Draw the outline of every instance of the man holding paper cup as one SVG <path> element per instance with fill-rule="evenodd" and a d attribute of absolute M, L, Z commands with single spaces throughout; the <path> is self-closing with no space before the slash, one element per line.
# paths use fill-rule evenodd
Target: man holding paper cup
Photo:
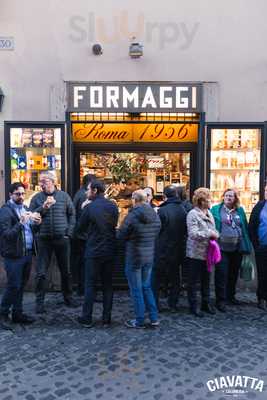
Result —
<path fill-rule="evenodd" d="M 4 264 L 7 275 L 7 284 L 2 299 L 0 309 L 0 320 L 6 323 L 9 319 L 9 314 L 12 309 L 12 322 L 27 324 L 34 322 L 33 318 L 23 313 L 23 294 L 24 288 L 29 278 L 35 245 L 33 227 L 41 223 L 41 217 L 38 212 L 31 213 L 24 204 L 25 188 L 22 183 L 18 182 L 10 185 L 9 192 L 10 200 L 0 209 L 0 242 L 1 254 L 4 259 Z"/>

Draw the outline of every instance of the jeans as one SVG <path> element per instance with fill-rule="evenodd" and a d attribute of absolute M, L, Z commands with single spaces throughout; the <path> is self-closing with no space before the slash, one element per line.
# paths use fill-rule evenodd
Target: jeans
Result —
<path fill-rule="evenodd" d="M 230 300 L 235 297 L 237 281 L 242 260 L 242 255 L 238 252 L 225 252 L 221 251 L 222 258 L 220 263 L 216 264 L 215 269 L 215 283 L 216 303 L 225 303 L 226 299 Z"/>
<path fill-rule="evenodd" d="M 77 292 L 82 295 L 84 294 L 84 255 L 86 242 L 87 241 L 78 239 L 74 239 L 72 242 L 71 257 L 71 271 L 72 279 L 74 284 L 77 284 Z"/>
<path fill-rule="evenodd" d="M 70 246 L 69 239 L 64 237 L 57 239 L 47 239 L 39 238 L 37 243 L 38 247 L 38 251 L 36 271 L 36 303 L 42 305 L 44 301 L 46 288 L 46 282 L 47 270 L 48 270 L 53 252 L 54 252 L 56 257 L 58 266 L 60 271 L 61 279 L 61 287 L 63 294 L 64 298 L 69 298 L 72 293 L 71 286 L 71 282 L 69 269 L 70 253 Z"/>
<path fill-rule="evenodd" d="M 93 306 L 96 293 L 96 287 L 98 276 L 100 275 L 103 291 L 103 322 L 110 322 L 111 318 L 111 314 L 113 301 L 113 288 L 112 283 L 113 265 L 114 261 L 113 258 L 108 257 L 96 257 L 94 258 L 85 258 L 85 295 L 82 314 L 85 319 L 92 321 Z"/>
<path fill-rule="evenodd" d="M 152 287 L 156 302 L 157 306 L 159 302 L 159 291 L 164 277 L 166 276 L 168 281 L 169 288 L 168 303 L 169 307 L 174 309 L 177 305 L 179 297 L 180 287 L 180 268 L 181 262 L 178 258 L 173 260 L 162 260 L 157 263 L 153 268 L 152 273 Z"/>
<path fill-rule="evenodd" d="M 256 257 L 257 275 L 258 282 L 257 291 L 257 297 L 259 301 L 262 300 L 266 300 L 267 302 L 267 246 L 265 246 L 265 247 L 261 249 L 257 249 L 255 252 Z"/>
<path fill-rule="evenodd" d="M 24 288 L 28 280 L 30 275 L 32 259 L 32 255 L 29 255 L 14 259 L 8 258 L 4 258 L 4 264 L 7 275 L 7 285 L 2 298 L 1 305 L 1 314 L 8 314 L 12 306 L 12 313 L 22 313 L 23 294 Z"/>
<path fill-rule="evenodd" d="M 132 265 L 130 262 L 126 263 L 125 271 L 129 286 L 131 296 L 133 300 L 136 319 L 138 325 L 143 325 L 145 317 L 145 311 L 147 308 L 151 322 L 154 322 L 158 320 L 158 313 L 156 304 L 154 296 L 151 287 L 151 281 L 152 263 L 148 263 L 143 265 Z"/>
<path fill-rule="evenodd" d="M 188 298 L 190 309 L 195 312 L 197 308 L 197 285 L 200 283 L 201 288 L 202 304 L 203 305 L 209 304 L 210 300 L 210 273 L 207 269 L 207 265 L 206 261 L 197 259 L 188 258 Z"/>

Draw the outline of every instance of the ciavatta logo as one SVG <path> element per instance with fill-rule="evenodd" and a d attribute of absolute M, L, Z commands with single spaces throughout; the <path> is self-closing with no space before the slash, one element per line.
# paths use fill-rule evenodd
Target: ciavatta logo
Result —
<path fill-rule="evenodd" d="M 226 395 L 232 395 L 236 396 L 245 394 L 251 391 L 262 392 L 264 388 L 264 381 L 257 378 L 246 376 L 236 375 L 231 376 L 224 376 L 215 378 L 207 381 L 207 387 L 210 392 L 220 391 Z"/>

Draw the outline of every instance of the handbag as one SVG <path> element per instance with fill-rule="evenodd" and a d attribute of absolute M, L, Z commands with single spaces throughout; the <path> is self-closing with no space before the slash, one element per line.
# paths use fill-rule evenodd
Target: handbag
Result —
<path fill-rule="evenodd" d="M 254 254 L 247 254 L 243 256 L 240 271 L 240 278 L 244 280 L 245 281 L 251 281 L 254 279 L 255 275 L 255 259 Z"/>

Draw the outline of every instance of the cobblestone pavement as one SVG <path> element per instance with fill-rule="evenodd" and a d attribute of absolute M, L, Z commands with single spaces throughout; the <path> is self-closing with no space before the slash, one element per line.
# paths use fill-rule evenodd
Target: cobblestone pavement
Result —
<path fill-rule="evenodd" d="M 229 312 L 199 319 L 192 317 L 188 314 L 186 299 L 182 298 L 180 304 L 180 312 L 173 314 L 166 312 L 160 313 L 161 323 L 159 328 L 148 328 L 144 330 L 132 330 L 124 327 L 122 321 L 130 315 L 132 311 L 127 293 L 116 293 L 114 303 L 113 326 L 105 331 L 101 326 L 101 304 L 97 303 L 95 309 L 96 327 L 89 329 L 80 327 L 75 320 L 81 309 L 68 309 L 63 305 L 60 294 L 48 294 L 47 299 L 48 314 L 44 317 L 39 317 L 33 325 L 25 327 L 11 324 L 12 330 L 0 330 L 0 400 L 7 400 L 52 400 L 60 399 L 67 400 L 92 399 L 111 400 L 116 399 L 141 400 L 176 400 L 227 399 L 235 397 L 219 392 L 209 392 L 206 383 L 210 379 L 220 376 L 244 375 L 261 379 L 267 384 L 267 363 L 266 359 L 267 327 L 267 314 L 257 309 L 254 295 L 250 294 L 239 295 L 243 302 L 242 306 L 229 307 Z M 244 399 L 267 399 L 267 389 L 262 393 L 252 390 L 237 398 Z M 26 294 L 25 299 L 25 311 L 34 313 L 34 294 Z"/>

